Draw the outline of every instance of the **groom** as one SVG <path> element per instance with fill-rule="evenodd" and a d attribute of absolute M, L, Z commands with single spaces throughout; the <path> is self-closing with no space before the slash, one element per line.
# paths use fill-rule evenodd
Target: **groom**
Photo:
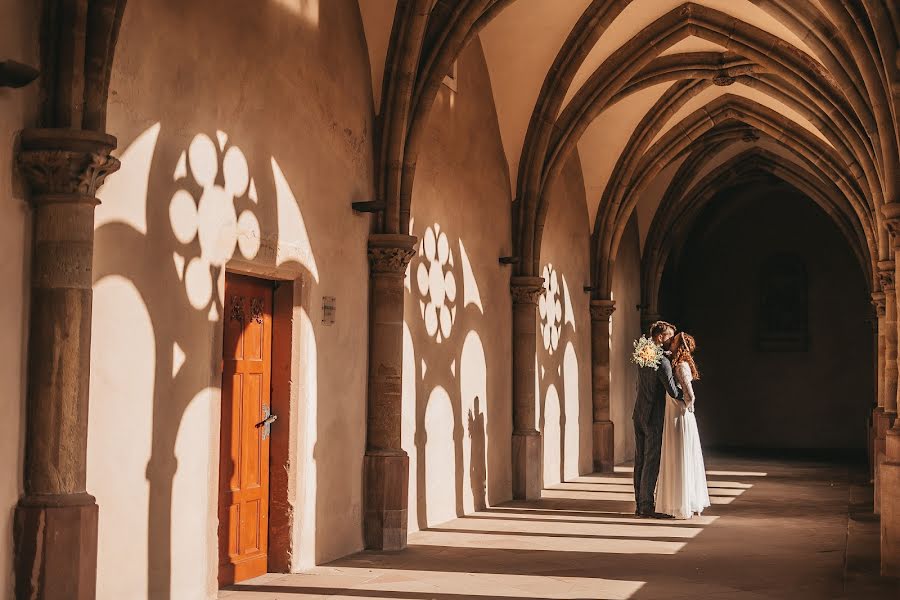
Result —
<path fill-rule="evenodd" d="M 655 513 L 655 504 L 654 495 L 659 472 L 665 410 L 666 394 L 677 399 L 682 399 L 682 391 L 674 380 L 672 366 L 668 351 L 671 341 L 675 334 L 675 327 L 664 321 L 656 321 L 650 328 L 650 338 L 665 351 L 658 368 L 644 367 L 639 368 L 638 392 L 633 414 L 636 444 L 634 472 L 634 484 L 637 506 L 636 515 L 643 517 L 664 517 Z"/>

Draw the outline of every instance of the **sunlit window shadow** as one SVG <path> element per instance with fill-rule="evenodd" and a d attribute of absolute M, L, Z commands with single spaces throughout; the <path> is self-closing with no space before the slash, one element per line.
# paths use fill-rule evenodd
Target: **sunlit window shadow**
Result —
<path fill-rule="evenodd" d="M 88 473 L 94 473 L 87 485 L 105 507 L 98 535 L 98 597 L 135 597 L 135 590 L 146 589 L 148 597 L 169 597 L 175 589 L 183 598 L 204 596 L 207 582 L 195 568 L 216 542 L 216 520 L 191 518 L 203 514 L 216 515 L 219 414 L 219 372 L 210 352 L 221 354 L 225 268 L 318 283 L 318 268 L 299 202 L 274 155 L 253 160 L 223 130 L 189 136 L 156 122 L 136 136 L 120 155 L 122 169 L 107 179 L 95 220 L 94 288 L 91 405 Z M 316 340 L 306 309 L 295 306 L 297 354 L 302 366 L 295 380 L 305 414 L 296 421 L 313 425 L 296 448 L 296 462 L 306 481 L 317 481 L 314 453 L 318 442 Z M 296 496 L 298 531 L 294 551 L 309 564 L 320 556 L 321 536 L 315 537 L 321 511 L 317 504 L 317 485 L 301 487 Z M 318 12 L 316 0 L 299 0 L 298 5 Z M 111 469 L 139 476 L 109 478 Z M 95 365 L 113 365 L 112 378 Z M 122 555 L 134 558 L 123 568 Z"/>

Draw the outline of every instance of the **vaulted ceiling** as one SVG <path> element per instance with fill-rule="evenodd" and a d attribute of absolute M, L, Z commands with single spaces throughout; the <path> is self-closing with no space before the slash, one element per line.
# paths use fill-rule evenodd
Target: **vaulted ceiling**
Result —
<path fill-rule="evenodd" d="M 547 201 L 545 192 L 566 159 L 577 153 L 583 172 L 587 206 L 593 234 L 596 283 L 606 287 L 622 229 L 636 211 L 644 245 L 664 195 L 694 193 L 701 182 L 710 190 L 733 180 L 734 161 L 752 150 L 757 169 L 743 170 L 740 181 L 775 176 L 811 190 L 826 190 L 836 218 L 873 278 L 878 260 L 891 254 L 881 222 L 880 205 L 898 200 L 897 57 L 900 4 L 891 0 L 703 0 L 418 0 L 360 0 L 372 68 L 374 96 L 383 114 L 392 55 L 389 49 L 411 13 L 421 12 L 424 43 L 451 37 L 455 27 L 464 27 L 467 41 L 479 37 L 486 58 L 518 216 L 514 236 L 526 265 L 536 262 Z"/>

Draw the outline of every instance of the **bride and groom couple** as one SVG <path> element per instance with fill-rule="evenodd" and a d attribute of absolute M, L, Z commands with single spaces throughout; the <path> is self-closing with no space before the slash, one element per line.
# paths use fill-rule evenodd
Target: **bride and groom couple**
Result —
<path fill-rule="evenodd" d="M 656 365 L 641 366 L 639 370 L 638 392 L 633 415 L 636 439 L 636 449 L 634 471 L 634 484 L 637 507 L 635 515 L 646 518 L 667 518 L 688 519 L 710 505 L 704 463 L 694 411 L 695 396 L 691 382 L 699 378 L 692 354 L 696 347 L 693 337 L 683 332 L 676 333 L 675 326 L 663 321 L 656 321 L 649 330 L 652 343 L 661 348 L 662 352 Z"/>

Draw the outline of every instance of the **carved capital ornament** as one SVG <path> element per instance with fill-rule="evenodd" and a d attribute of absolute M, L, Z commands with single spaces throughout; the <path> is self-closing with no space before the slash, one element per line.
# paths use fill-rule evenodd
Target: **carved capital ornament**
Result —
<path fill-rule="evenodd" d="M 615 301 L 609 300 L 596 300 L 590 302 L 590 313 L 592 321 L 606 321 L 608 322 L 615 310 Z"/>
<path fill-rule="evenodd" d="M 889 202 L 881 206 L 881 212 L 884 218 L 885 225 L 893 241 L 893 245 L 896 250 L 900 245 L 900 202 Z"/>
<path fill-rule="evenodd" d="M 119 160 L 109 154 L 116 146 L 115 137 L 91 131 L 58 129 L 30 129 L 22 132 L 22 148 L 17 155 L 17 165 L 33 194 L 32 202 L 45 202 L 54 197 L 57 201 L 68 198 L 94 199 L 98 190 L 108 175 L 118 170 L 120 166 Z"/>
<path fill-rule="evenodd" d="M 886 261 L 878 261 L 878 277 L 883 291 L 893 291 L 895 288 L 895 264 L 893 260 Z"/>
<path fill-rule="evenodd" d="M 884 292 L 876 292 L 872 294 L 872 303 L 875 308 L 877 318 L 884 317 L 886 314 L 886 300 Z"/>
<path fill-rule="evenodd" d="M 374 234 L 369 237 L 368 255 L 371 273 L 390 274 L 403 276 L 409 263 L 416 253 L 415 246 L 418 238 L 412 236 L 397 234 Z"/>
<path fill-rule="evenodd" d="M 510 288 L 512 300 L 514 304 L 531 304 L 536 305 L 540 297 L 544 292 L 544 279 L 541 277 L 523 277 L 512 277 L 510 283 Z"/>

